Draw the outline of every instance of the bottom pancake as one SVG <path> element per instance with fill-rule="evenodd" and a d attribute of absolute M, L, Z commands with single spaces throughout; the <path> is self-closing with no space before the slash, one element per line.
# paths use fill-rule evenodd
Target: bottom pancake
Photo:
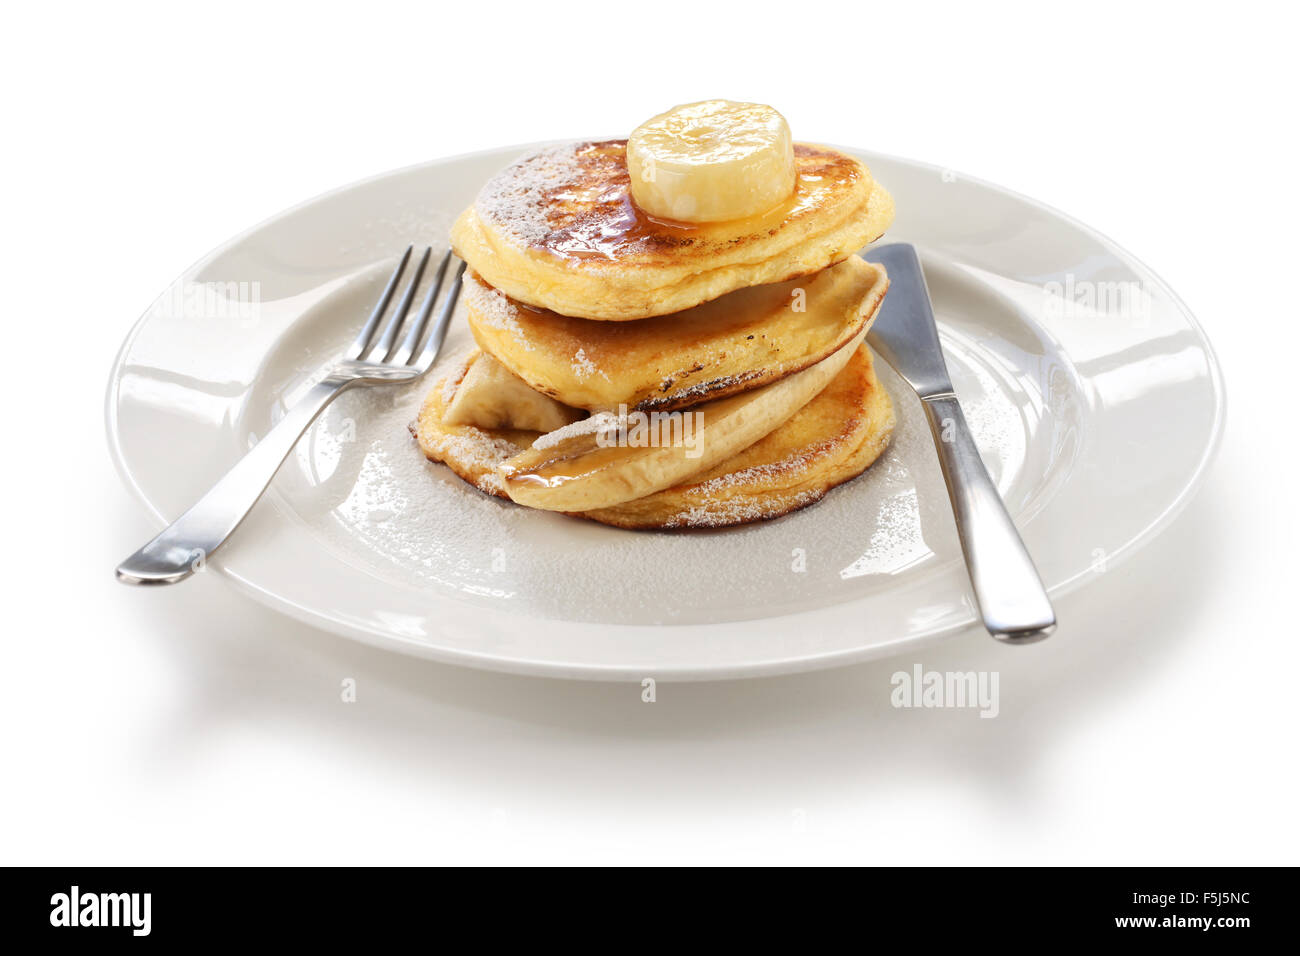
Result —
<path fill-rule="evenodd" d="M 864 472 L 887 447 L 896 421 L 891 401 L 876 377 L 870 351 L 863 345 L 830 384 L 779 428 L 734 456 L 678 485 L 632 501 L 574 515 L 618 527 L 640 529 L 732 526 L 776 517 L 816 502 L 830 489 Z M 443 424 L 442 415 L 461 377 L 458 369 L 433 387 L 411 429 L 425 456 L 448 465 L 454 473 L 486 493 L 507 497 L 496 466 L 528 447 L 541 433 L 515 430 L 484 430 L 472 426 Z"/>

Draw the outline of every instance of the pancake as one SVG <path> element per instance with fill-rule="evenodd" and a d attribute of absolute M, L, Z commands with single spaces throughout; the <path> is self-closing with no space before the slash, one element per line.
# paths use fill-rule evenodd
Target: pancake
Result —
<path fill-rule="evenodd" d="M 828 490 L 864 472 L 888 446 L 895 422 L 892 403 L 875 375 L 871 353 L 862 345 L 828 386 L 778 428 L 749 447 L 683 483 L 630 502 L 574 515 L 613 526 L 634 529 L 724 527 L 777 517 L 818 501 Z M 446 463 L 455 474 L 488 494 L 507 497 L 496 466 L 530 446 L 541 433 L 443 425 L 440 416 L 454 389 L 459 369 L 434 386 L 411 429 L 423 453 L 432 460 Z"/>
<path fill-rule="evenodd" d="M 862 332 L 873 320 L 889 284 L 884 269 L 855 255 L 812 276 L 739 290 L 674 315 L 617 323 L 569 317 L 521 304 L 473 276 L 466 279 L 464 298 L 469 326 L 479 346 L 534 389 L 572 407 L 591 410 L 614 409 L 621 404 L 643 411 L 670 411 L 762 386 L 819 362 Z"/>
<path fill-rule="evenodd" d="M 845 259 L 881 235 L 893 220 L 893 200 L 859 160 L 827 147 L 796 143 L 797 186 L 791 199 L 760 216 L 720 223 L 690 224 L 657 220 L 643 213 L 631 199 L 625 140 L 563 144 L 523 158 L 491 179 L 451 229 L 454 250 L 490 285 L 521 303 L 569 316 L 599 320 L 624 321 L 679 312 L 738 289 L 778 282 L 812 273 Z"/>

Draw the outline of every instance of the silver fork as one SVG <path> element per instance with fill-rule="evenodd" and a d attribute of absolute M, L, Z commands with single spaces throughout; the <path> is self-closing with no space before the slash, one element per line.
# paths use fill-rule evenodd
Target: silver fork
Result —
<path fill-rule="evenodd" d="M 411 279 L 386 325 L 383 319 L 409 262 L 414 246 L 408 246 L 362 330 L 342 357 L 216 485 L 165 530 L 119 565 L 116 578 L 125 583 L 141 585 L 173 584 L 187 578 L 226 541 L 256 503 L 302 434 L 337 396 L 350 387 L 397 384 L 415 381 L 430 369 L 440 349 L 461 288 L 465 263 L 456 266 L 452 285 L 426 338 L 425 333 L 453 256 L 449 250 L 441 259 L 435 277 L 413 322 L 405 322 L 433 249 L 426 247 Z"/>

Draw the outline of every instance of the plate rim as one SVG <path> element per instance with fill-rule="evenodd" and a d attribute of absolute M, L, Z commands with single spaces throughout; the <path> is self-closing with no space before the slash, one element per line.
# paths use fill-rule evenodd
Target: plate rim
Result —
<path fill-rule="evenodd" d="M 512 674 L 568 679 L 639 680 L 648 672 L 663 680 L 692 681 L 741 679 L 821 670 L 889 656 L 903 647 L 919 647 L 980 626 L 972 611 L 969 620 L 932 626 L 874 644 L 818 653 L 712 666 L 665 666 L 534 659 L 442 647 L 384 629 L 364 627 L 300 604 L 278 594 L 213 560 L 207 565 L 260 604 L 317 629 L 377 647 L 443 663 Z M 1223 442 L 1227 412 L 1226 385 L 1217 352 L 1196 315 L 1163 277 L 1107 234 L 1048 203 L 990 181 L 923 160 L 856 147 L 829 144 L 845 152 L 945 174 L 1024 203 L 1065 222 L 1099 242 L 1113 254 L 1138 269 L 1164 293 L 1189 326 L 1205 352 L 1214 401 L 1213 418 L 1199 461 L 1183 479 L 1177 495 L 1138 532 L 1106 557 L 1109 568 L 1119 566 L 1173 524 L 1203 486 Z M 523 153 L 567 140 L 556 139 L 460 152 L 386 170 L 320 192 L 261 219 L 199 257 L 168 284 L 168 289 L 271 223 L 332 197 L 365 185 L 429 167 L 515 151 Z M 159 530 L 169 521 L 146 495 L 127 465 L 121 445 L 117 411 L 124 360 L 157 305 L 168 293 L 165 288 L 136 319 L 115 354 L 106 387 L 104 418 L 109 454 L 120 479 Z M 1075 591 L 1092 577 L 1085 567 L 1047 590 L 1054 601 Z M 680 630 L 716 628 L 719 624 L 649 625 L 613 623 L 600 625 L 609 630 L 662 627 Z M 767 616 L 766 620 L 806 618 L 826 609 L 818 608 Z M 869 596 L 841 603 L 848 608 L 869 601 Z"/>

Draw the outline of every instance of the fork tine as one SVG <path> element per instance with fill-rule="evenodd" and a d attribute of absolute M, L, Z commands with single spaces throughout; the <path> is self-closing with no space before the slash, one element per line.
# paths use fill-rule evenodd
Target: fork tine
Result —
<path fill-rule="evenodd" d="M 366 350 L 393 295 L 408 262 L 414 247 L 414 244 L 408 246 L 391 276 L 380 298 L 366 323 L 345 354 L 348 359 L 356 360 Z"/>
<path fill-rule="evenodd" d="M 443 342 L 462 287 L 463 277 L 467 264 L 462 261 L 456 269 L 452 285 L 444 301 L 430 334 L 421 351 L 417 360 L 411 363 L 422 374 L 430 367 L 436 358 Z"/>
<path fill-rule="evenodd" d="M 452 254 L 450 248 L 441 259 L 416 319 L 410 323 L 402 344 L 392 356 L 390 361 L 395 364 L 407 364 L 415 353 L 425 330 L 444 281 Z"/>
<path fill-rule="evenodd" d="M 385 362 L 392 351 L 398 335 L 409 311 L 432 251 L 431 247 L 426 247 L 415 269 L 412 279 L 399 301 L 379 338 L 369 351 L 364 354 L 365 360 L 377 362 Z"/>

